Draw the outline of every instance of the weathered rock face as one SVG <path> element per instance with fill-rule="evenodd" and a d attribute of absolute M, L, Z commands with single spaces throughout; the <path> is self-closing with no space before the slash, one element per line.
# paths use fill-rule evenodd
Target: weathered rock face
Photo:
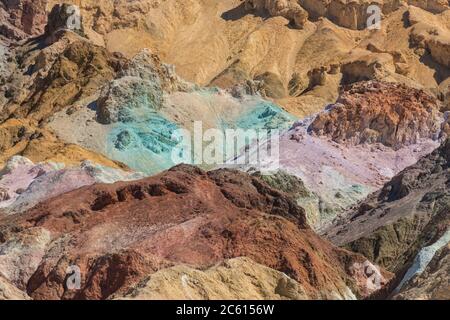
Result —
<path fill-rule="evenodd" d="M 99 299 L 122 293 L 133 283 L 159 270 L 175 264 L 188 264 L 194 267 L 208 267 L 229 258 L 245 256 L 262 265 L 283 272 L 297 282 L 309 298 L 347 298 L 367 295 L 371 292 L 357 266 L 366 260 L 361 256 L 334 247 L 321 239 L 307 226 L 304 210 L 285 194 L 270 187 L 257 178 L 236 171 L 222 170 L 206 173 L 192 166 L 179 166 L 163 174 L 137 182 L 95 186 L 83 188 L 42 203 L 26 213 L 2 218 L 0 230 L 2 252 L 10 252 L 26 237 L 29 248 L 35 248 L 32 255 L 20 248 L 20 259 L 31 261 L 26 266 L 28 272 L 12 273 L 26 267 L 14 262 L 13 256 L 0 256 L 3 270 L 10 270 L 7 276 L 34 298 L 76 298 Z M 66 277 L 65 271 L 69 265 L 78 265 L 82 274 L 82 288 L 78 291 L 65 290 L 64 284 Z M 39 236 L 32 235 L 39 230 Z"/>
<path fill-rule="evenodd" d="M 120 52 L 130 58 L 144 48 L 149 48 L 165 62 L 175 65 L 179 74 L 186 79 L 201 85 L 211 85 L 227 88 L 243 83 L 264 80 L 263 86 L 268 96 L 299 116 L 309 115 L 320 110 L 324 105 L 336 101 L 340 79 L 346 75 L 338 69 L 343 64 L 352 66 L 352 79 L 378 79 L 415 85 L 433 90 L 449 75 L 438 65 L 420 63 L 428 58 L 428 51 L 423 55 L 408 41 L 415 27 L 402 22 L 406 12 L 414 8 L 435 18 L 432 25 L 444 30 L 446 26 L 445 5 L 439 7 L 438 2 L 424 1 L 420 2 L 421 9 L 404 5 L 405 1 L 394 0 L 376 1 L 363 0 L 350 2 L 341 0 L 326 1 L 306 0 L 257 0 L 242 2 L 231 0 L 206 2 L 198 0 L 136 1 L 119 1 L 109 2 L 90 0 L 81 1 L 67 0 L 68 3 L 80 6 L 85 37 L 113 52 Z M 379 5 L 383 12 L 382 30 L 375 32 L 364 30 L 368 17 L 367 7 L 373 4 Z M 333 73 L 328 74 L 325 82 L 312 86 L 307 75 L 314 70 L 334 66 Z M 376 44 L 385 54 L 373 52 L 366 46 L 370 43 Z M 438 32 L 439 43 L 445 43 L 445 32 Z M 383 70 L 381 74 L 371 72 L 375 69 Z M 49 1 L 49 8 L 58 1 Z M 399 53 L 402 57 L 401 61 L 396 61 Z M 309 12 L 310 21 L 305 21 Z"/>
<path fill-rule="evenodd" d="M 255 10 L 258 12 L 264 11 L 268 11 L 271 16 L 281 16 L 289 20 L 292 25 L 297 28 L 302 29 L 304 25 L 308 18 L 308 13 L 298 4 L 296 0 L 245 0 L 245 6 L 246 10 Z"/>
<path fill-rule="evenodd" d="M 408 0 L 408 4 L 414 6 L 419 7 L 428 11 L 436 13 L 440 13 L 450 9 L 450 5 L 448 1 L 449 0 Z"/>
<path fill-rule="evenodd" d="M 21 40 L 33 36 L 37 36 L 41 35 L 45 32 L 47 36 L 52 36 L 54 32 L 68 29 L 82 34 L 84 28 L 83 15 L 78 15 L 78 9 L 72 6 L 84 5 L 84 2 L 74 1 L 64 1 L 68 3 L 61 3 L 61 1 L 43 0 L 2 0 L 0 3 L 0 34 L 12 40 Z M 125 1 L 117 1 L 114 5 L 107 2 L 97 2 L 86 3 L 93 11 L 97 10 L 99 19 L 95 19 L 95 30 L 102 33 L 109 31 L 118 26 L 124 27 L 135 26 L 143 20 L 143 14 L 148 13 L 152 1 L 136 1 L 132 3 Z M 46 27 L 47 19 L 49 22 Z"/>
<path fill-rule="evenodd" d="M 0 100 L 0 107 L 2 111 L 0 122 L 12 117 L 17 118 L 27 117 L 31 113 L 30 118 L 37 121 L 47 120 L 55 112 L 83 99 L 89 99 L 91 95 L 97 94 L 103 84 L 114 77 L 124 61 L 120 55 L 108 52 L 104 47 L 98 46 L 86 38 L 84 34 L 82 17 L 74 5 L 63 4 L 54 6 L 48 17 L 48 21 L 43 36 L 32 41 L 22 42 L 10 50 L 5 73 L 0 80 L 4 84 L 0 91 L 4 98 Z"/>
<path fill-rule="evenodd" d="M 412 279 L 419 277 L 436 253 L 450 241 L 449 227 L 450 223 L 450 196 L 449 192 L 450 174 L 450 140 L 446 140 L 439 149 L 422 159 L 416 164 L 404 170 L 385 185 L 383 189 L 371 195 L 356 210 L 351 211 L 349 215 L 335 222 L 332 227 L 327 230 L 326 235 L 334 244 L 343 245 L 352 250 L 363 254 L 376 263 L 398 274 L 392 288 L 398 291 L 406 284 L 413 294 L 421 292 L 421 281 Z M 437 296 L 448 294 L 448 288 L 441 292 L 438 285 L 435 292 Z M 428 290 L 425 294 L 433 296 L 433 289 L 428 287 L 423 289 Z"/>
<path fill-rule="evenodd" d="M 389 14 L 400 8 L 409 4 L 434 13 L 440 13 L 450 9 L 449 4 L 447 0 L 429 0 L 431 1 L 409 0 L 405 1 L 399 0 L 359 0 L 355 1 L 339 0 L 246 0 L 245 7 L 248 10 L 265 10 L 272 16 L 283 16 L 292 22 L 294 26 L 302 28 L 309 16 L 312 20 L 316 20 L 320 18 L 327 18 L 340 26 L 356 30 L 366 28 L 370 16 L 375 13 L 370 7 L 376 4 L 382 14 Z"/>
<path fill-rule="evenodd" d="M 445 111 L 443 112 L 450 111 L 450 78 L 445 81 L 442 82 L 440 86 L 440 98 L 443 102 L 443 106 L 442 110 Z M 447 132 L 450 133 L 450 130 Z"/>
<path fill-rule="evenodd" d="M 438 101 L 421 90 L 412 89 L 402 85 L 376 82 L 369 82 L 357 83 L 346 88 L 335 104 L 328 107 L 328 112 L 319 114 L 308 129 L 318 135 L 326 135 L 338 142 L 347 142 L 351 144 L 370 143 L 381 143 L 389 147 L 398 148 L 402 146 L 417 143 L 419 139 L 436 137 L 440 134 L 441 118 Z"/>
<path fill-rule="evenodd" d="M 281 170 L 269 175 L 265 174 L 263 176 L 260 172 L 256 172 L 251 175 L 256 176 L 264 181 L 272 187 L 278 190 L 280 190 L 292 196 L 301 207 L 305 209 L 307 219 L 310 225 L 318 224 L 322 213 L 321 210 L 321 201 L 320 196 L 309 190 L 301 179 L 282 170 Z"/>
<path fill-rule="evenodd" d="M 2 202 L 10 199 L 11 195 L 10 197 L 8 190 L 4 188 L 0 188 L 0 202 Z"/>
<path fill-rule="evenodd" d="M 13 40 L 20 40 L 32 36 L 36 36 L 42 34 L 47 20 L 47 15 L 46 10 L 47 0 L 2 0 L 0 3 L 0 35 Z"/>
<path fill-rule="evenodd" d="M 125 169 L 127 168 L 124 164 L 110 160 L 104 156 L 83 148 L 75 144 L 66 143 L 47 130 L 36 127 L 26 120 L 22 120 L 10 119 L 0 125 L 0 167 L 2 168 L 10 158 L 16 155 L 21 155 L 35 162 L 40 162 L 49 161 L 71 165 L 78 165 L 86 160 L 90 160 L 96 163 L 104 165 L 108 167 Z"/>
<path fill-rule="evenodd" d="M 392 299 L 407 300 L 449 300 L 450 298 L 449 282 L 450 268 L 450 249 L 448 245 L 435 254 L 432 260 L 421 274 L 419 274 L 413 278 L 401 288 L 399 292 L 393 295 Z"/>
<path fill-rule="evenodd" d="M 371 5 L 377 5 L 383 13 L 387 14 L 397 9 L 402 5 L 402 1 L 398 0 L 360 0 L 356 1 L 336 0 L 321 0 L 317 1 L 313 0 L 298 0 L 304 9 L 308 11 L 312 19 L 317 19 L 321 17 L 325 17 L 341 26 L 352 29 L 363 29 L 367 27 L 367 23 L 369 16 L 374 13 L 368 10 Z"/>
<path fill-rule="evenodd" d="M 36 162 L 45 161 L 51 161 L 62 162 L 69 165 L 78 164 L 88 159 L 111 167 L 124 166 L 114 162 L 101 155 L 83 148 L 77 145 L 62 141 L 42 124 L 50 119 L 56 111 L 68 108 L 70 103 L 76 104 L 85 99 L 89 102 L 96 99 L 96 95 L 104 83 L 115 76 L 116 70 L 120 69 L 123 59 L 119 56 L 111 54 L 101 47 L 96 46 L 84 38 L 73 32 L 62 32 L 58 37 L 57 41 L 49 44 L 42 38 L 20 43 L 4 51 L 2 45 L 0 48 L 5 55 L 0 61 L 1 76 L 0 81 L 0 138 L 0 167 L 10 158 L 17 154 L 25 156 Z M 51 17 L 49 25 L 57 18 Z M 68 114 L 74 111 L 66 110 Z"/>
<path fill-rule="evenodd" d="M 151 10 L 153 8 L 159 5 L 158 1 L 152 0 L 129 1 L 125 0 L 120 0 L 112 2 L 108 1 L 97 1 L 91 0 L 83 1 L 69 0 L 64 2 L 68 4 L 73 4 L 80 7 L 83 18 L 83 27 L 87 26 L 99 34 L 105 34 L 110 32 L 115 29 L 122 28 L 130 28 L 144 26 L 146 25 L 145 17 Z M 49 4 L 50 9 L 52 3 L 56 7 L 60 1 L 56 0 L 49 0 L 50 6 Z M 86 15 L 85 12 L 97 12 L 96 16 L 90 14 Z"/>

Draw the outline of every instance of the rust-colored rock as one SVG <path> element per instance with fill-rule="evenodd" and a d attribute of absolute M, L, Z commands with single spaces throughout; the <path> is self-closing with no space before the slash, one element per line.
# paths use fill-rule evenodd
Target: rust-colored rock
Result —
<path fill-rule="evenodd" d="M 325 135 L 337 142 L 346 142 L 351 144 L 372 143 L 380 143 L 395 148 L 416 143 L 422 138 L 433 138 L 439 135 L 442 121 L 438 101 L 423 91 L 402 85 L 372 81 L 361 82 L 345 87 L 336 103 L 328 107 L 329 111 L 318 115 L 308 129 L 318 135 Z"/>
<path fill-rule="evenodd" d="M 0 35 L 13 40 L 19 40 L 27 38 L 27 37 L 40 35 L 43 31 L 47 20 L 46 8 L 47 0 L 18 0 L 14 1 L 8 0 L 2 0 L 0 3 Z"/>

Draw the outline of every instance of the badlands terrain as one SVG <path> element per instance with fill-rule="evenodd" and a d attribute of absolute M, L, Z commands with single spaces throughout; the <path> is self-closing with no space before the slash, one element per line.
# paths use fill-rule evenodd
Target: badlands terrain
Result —
<path fill-rule="evenodd" d="M 450 0 L 113 0 L 0 0 L 0 299 L 441 299 L 450 300 Z M 244 161 L 258 155 L 263 145 L 275 149 L 269 139 L 251 139 L 235 146 L 238 152 L 229 158 L 224 150 L 213 152 L 226 163 L 197 162 L 193 156 L 177 162 L 173 155 L 191 155 L 196 150 L 179 150 L 179 132 L 196 132 L 199 122 L 202 129 L 219 134 L 238 129 L 271 132 L 277 138 L 278 158 L 261 158 L 257 165 Z M 374 29 L 371 22 L 374 16 L 381 19 Z M 207 148 L 207 140 L 201 139 L 199 148 Z"/>

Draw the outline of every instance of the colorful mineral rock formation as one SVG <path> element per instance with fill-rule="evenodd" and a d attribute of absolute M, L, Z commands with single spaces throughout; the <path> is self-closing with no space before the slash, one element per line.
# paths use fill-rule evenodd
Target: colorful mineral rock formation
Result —
<path fill-rule="evenodd" d="M 280 142 L 279 168 L 301 179 L 309 191 L 316 196 L 302 197 L 297 198 L 306 206 L 310 223 L 317 228 L 321 228 L 337 215 L 363 199 L 405 168 L 413 164 L 439 146 L 439 137 L 446 134 L 442 131 L 443 116 L 439 109 L 440 105 L 436 99 L 422 91 L 395 84 L 390 84 L 370 81 L 358 83 L 345 89 L 341 94 L 336 104 L 328 107 L 316 116 L 299 121 L 290 129 L 281 135 Z M 273 164 L 267 163 L 268 169 Z M 250 169 L 251 165 L 243 168 Z"/>
<path fill-rule="evenodd" d="M 397 175 L 379 191 L 371 195 L 354 210 L 350 211 L 347 216 L 337 219 L 326 232 L 326 237 L 336 244 L 343 245 L 353 251 L 361 253 L 378 264 L 397 274 L 397 278 L 394 283 L 396 288 L 394 293 L 406 298 L 408 293 L 400 294 L 399 292 L 425 290 L 422 294 L 431 296 L 448 294 L 448 290 L 441 290 L 437 285 L 435 294 L 433 287 L 420 289 L 411 284 L 413 278 L 419 278 L 436 255 L 436 260 L 445 259 L 445 248 L 450 240 L 449 226 L 450 200 L 449 196 L 450 186 L 450 140 L 446 140 L 439 149 L 421 159 L 414 165 L 407 168 Z M 448 282 L 448 274 L 441 280 Z"/>
<path fill-rule="evenodd" d="M 283 272 L 298 283 L 298 291 L 308 298 L 354 298 L 370 294 L 364 283 L 358 280 L 353 266 L 365 261 L 364 257 L 333 246 L 316 235 L 307 225 L 304 210 L 285 194 L 270 187 L 259 179 L 237 171 L 222 170 L 206 172 L 191 166 L 178 166 L 160 175 L 131 183 L 122 182 L 110 185 L 101 184 L 82 188 L 43 202 L 27 212 L 2 218 L 0 230 L 2 237 L 0 265 L 6 277 L 34 299 L 70 298 L 104 299 L 113 294 L 125 293 L 133 282 L 142 280 L 157 271 L 181 263 L 197 267 L 208 267 L 227 259 L 245 256 L 262 265 Z M 83 271 L 82 289 L 74 295 L 64 288 L 64 271 L 72 264 L 78 265 Z M 22 249 L 25 242 L 29 250 Z M 20 261 L 29 261 L 22 266 Z"/>
<path fill-rule="evenodd" d="M 0 299 L 449 299 L 449 216 L 450 54 L 450 3 L 446 0 L 94 0 L 0 0 Z M 269 131 L 276 140 L 258 136 L 236 143 L 237 155 L 214 148 L 214 155 L 227 163 L 210 162 L 187 157 L 178 162 L 181 154 L 195 155 L 213 140 L 201 135 L 211 129 L 219 135 L 231 129 Z M 244 161 L 259 155 L 262 145 L 275 152 L 276 157 L 265 157 L 257 164 Z M 180 131 L 194 137 L 196 147 L 180 149 Z M 73 289 L 67 282 L 80 272 L 80 287 Z"/>

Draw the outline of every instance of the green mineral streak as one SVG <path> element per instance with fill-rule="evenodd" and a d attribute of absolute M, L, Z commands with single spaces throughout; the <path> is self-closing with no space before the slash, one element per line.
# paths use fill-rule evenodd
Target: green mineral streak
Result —
<path fill-rule="evenodd" d="M 180 129 L 178 124 L 162 116 L 154 101 L 159 100 L 156 94 L 148 95 L 139 94 L 130 102 L 126 103 L 119 111 L 119 120 L 109 135 L 106 152 L 110 158 L 123 162 L 133 169 L 149 174 L 155 174 L 176 165 L 172 160 L 172 151 L 177 146 L 177 142 L 173 137 L 175 130 Z M 242 106 L 244 111 L 237 118 L 232 119 L 226 114 L 218 114 L 217 128 L 223 131 L 227 129 L 250 129 L 261 130 L 286 129 L 294 122 L 295 118 L 272 103 L 259 99 L 255 99 Z M 217 89 L 212 88 L 207 90 L 199 90 L 200 94 L 210 101 L 209 107 L 214 109 L 214 101 Z M 245 143 L 252 143 L 251 140 Z"/>
<path fill-rule="evenodd" d="M 136 122 L 120 123 L 112 131 L 108 140 L 107 154 L 114 159 L 125 163 L 133 169 L 144 172 L 148 174 L 154 174 L 170 168 L 174 165 L 171 158 L 173 149 L 177 143 L 172 137 L 174 131 L 178 129 L 177 125 L 155 113 L 145 121 L 141 122 Z"/>

